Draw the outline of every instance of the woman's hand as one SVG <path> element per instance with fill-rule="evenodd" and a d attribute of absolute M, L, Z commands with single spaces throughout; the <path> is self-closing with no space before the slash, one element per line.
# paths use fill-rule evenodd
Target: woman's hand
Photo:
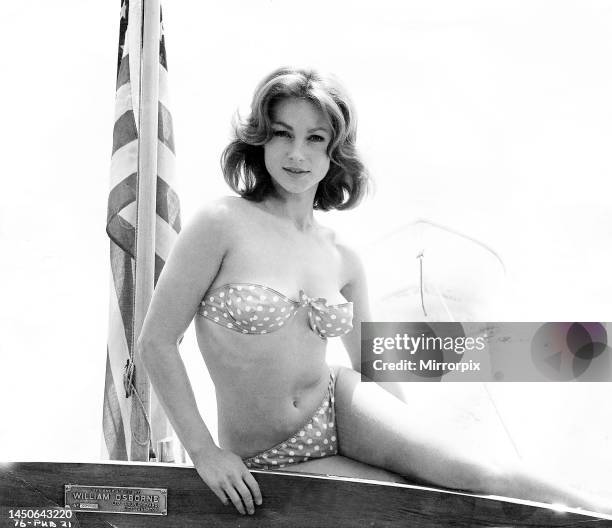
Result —
<path fill-rule="evenodd" d="M 240 514 L 254 514 L 254 504 L 262 505 L 262 498 L 259 486 L 239 456 L 229 451 L 215 447 L 199 454 L 192 460 L 199 475 L 221 501 L 224 505 L 228 505 L 230 499 Z"/>

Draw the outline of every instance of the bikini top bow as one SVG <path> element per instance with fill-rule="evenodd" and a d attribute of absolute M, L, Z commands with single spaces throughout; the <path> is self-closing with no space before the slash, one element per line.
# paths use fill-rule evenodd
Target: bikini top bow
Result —
<path fill-rule="evenodd" d="M 334 307 L 328 305 L 326 299 L 321 297 L 315 298 L 308 297 L 303 290 L 300 290 L 299 296 L 300 302 L 300 307 L 308 307 L 308 318 L 310 327 L 320 338 L 325 339 L 327 338 L 327 330 L 324 326 L 332 326 L 327 322 L 330 317 L 336 317 L 331 315 Z"/>
<path fill-rule="evenodd" d="M 300 290 L 299 295 L 300 303 L 300 307 L 305 307 L 309 306 L 318 312 L 326 313 L 329 311 L 329 307 L 325 298 L 320 297 L 316 298 L 312 298 L 307 296 L 304 290 Z"/>

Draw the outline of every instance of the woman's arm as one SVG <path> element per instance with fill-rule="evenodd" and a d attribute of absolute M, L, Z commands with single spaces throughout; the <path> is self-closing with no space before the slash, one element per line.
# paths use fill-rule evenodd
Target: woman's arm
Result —
<path fill-rule="evenodd" d="M 361 372 L 361 354 L 360 350 L 361 342 L 361 322 L 371 321 L 369 297 L 365 272 L 363 265 L 359 256 L 353 249 L 345 246 L 341 246 L 342 260 L 344 271 L 347 278 L 347 282 L 341 290 L 342 295 L 349 301 L 353 303 L 353 330 L 341 338 L 348 353 L 352 368 L 358 372 Z"/>
<path fill-rule="evenodd" d="M 343 264 L 348 281 L 341 291 L 342 295 L 349 301 L 353 302 L 353 330 L 344 336 L 342 340 L 351 362 L 352 368 L 361 373 L 361 322 L 371 321 L 371 316 L 368 287 L 365 270 L 359 254 L 351 248 L 342 245 L 341 250 L 343 258 Z M 399 385 L 393 382 L 378 383 L 387 391 L 403 401 L 404 397 Z"/>
<path fill-rule="evenodd" d="M 227 227 L 228 223 L 226 203 L 220 202 L 200 213 L 192 223 L 182 231 L 158 281 L 137 345 L 137 349 L 161 404 L 200 475 L 224 504 L 228 503 L 226 495 L 241 513 L 246 513 L 242 501 L 249 513 L 253 513 L 253 496 L 257 504 L 261 504 L 261 495 L 257 483 L 237 455 L 217 448 L 198 410 L 194 394 L 185 367 L 178 350 L 178 343 L 192 319 L 203 296 L 219 271 L 227 249 L 228 239 Z"/>

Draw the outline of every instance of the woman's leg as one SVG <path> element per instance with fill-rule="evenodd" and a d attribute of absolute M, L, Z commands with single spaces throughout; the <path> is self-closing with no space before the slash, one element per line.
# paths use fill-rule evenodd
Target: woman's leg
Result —
<path fill-rule="evenodd" d="M 287 466 L 281 470 L 286 471 L 356 478 L 405 484 L 407 481 L 397 474 L 340 455 L 335 455 L 307 461 L 302 463 Z"/>
<path fill-rule="evenodd" d="M 335 390 L 335 405 L 339 454 L 370 465 L 383 468 L 406 477 L 411 482 L 420 482 L 453 489 L 525 499 L 546 503 L 557 503 L 607 514 L 612 514 L 612 501 L 599 499 L 558 483 L 554 479 L 544 477 L 514 462 L 511 467 L 499 465 L 463 445 L 453 443 L 453 437 L 441 438 L 424 416 L 411 411 L 409 404 L 405 404 L 374 383 L 361 382 L 361 375 L 353 370 L 341 366 L 337 371 Z M 436 417 L 429 417 L 431 423 Z"/>
<path fill-rule="evenodd" d="M 410 481 L 431 484 L 448 488 L 491 493 L 498 473 L 493 465 L 468 454 L 460 445 L 453 445 L 450 438 L 444 439 L 435 436 L 423 416 L 411 411 L 409 406 L 390 394 L 375 383 L 362 383 L 360 374 L 351 369 L 338 367 L 335 389 L 335 405 L 338 436 L 339 454 L 350 458 L 400 474 Z"/>

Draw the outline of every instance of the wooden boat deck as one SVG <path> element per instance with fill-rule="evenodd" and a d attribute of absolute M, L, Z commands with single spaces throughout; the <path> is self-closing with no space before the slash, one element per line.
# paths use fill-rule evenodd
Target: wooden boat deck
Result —
<path fill-rule="evenodd" d="M 456 527 L 542 527 L 601 528 L 612 526 L 612 522 L 569 511 L 561 512 L 529 503 L 476 496 L 401 484 L 281 472 L 253 472 L 262 489 L 264 503 L 253 516 L 240 516 L 232 506 L 223 506 L 202 481 L 192 467 L 158 464 L 126 463 L 27 463 L 0 463 L 0 512 L 6 517 L 7 508 L 23 508 L 64 506 L 64 484 L 102 486 L 126 486 L 152 488 L 167 488 L 168 514 L 163 516 L 91 513 L 77 513 L 73 527 L 139 527 L 264 526 L 268 527 L 293 526 L 331 526 L 335 528 L 361 526 L 408 526 L 413 528 Z M 0 526 L 5 527 L 6 518 L 2 518 Z"/>

